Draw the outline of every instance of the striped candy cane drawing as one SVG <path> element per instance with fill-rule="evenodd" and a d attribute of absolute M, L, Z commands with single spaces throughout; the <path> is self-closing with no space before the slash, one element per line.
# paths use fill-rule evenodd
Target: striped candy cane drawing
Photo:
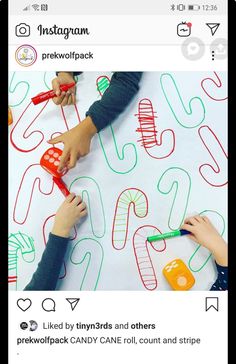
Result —
<path fill-rule="evenodd" d="M 136 188 L 128 188 L 121 193 L 118 198 L 116 204 L 112 230 L 112 244 L 115 249 L 120 250 L 124 248 L 127 242 L 129 225 L 130 211 L 131 206 L 133 206 L 133 210 L 136 217 L 143 218 L 147 216 L 148 210 L 148 201 L 147 197 L 144 192 Z"/>
<path fill-rule="evenodd" d="M 201 86 L 206 95 L 211 99 L 215 101 L 223 101 L 227 100 L 228 96 L 226 96 L 227 94 L 227 85 L 222 82 L 222 80 L 219 75 L 215 72 L 214 71 L 215 78 L 208 77 L 203 79 L 201 82 Z M 226 74 L 225 72 L 225 76 L 226 78 Z"/>
<path fill-rule="evenodd" d="M 156 113 L 153 108 L 152 103 L 150 99 L 145 98 L 139 101 L 138 108 L 138 113 L 134 116 L 138 116 L 139 126 L 136 131 L 140 133 L 141 137 L 139 141 L 149 156 L 156 159 L 162 159 L 166 158 L 172 154 L 175 148 L 175 135 L 172 129 L 166 129 L 161 132 L 159 138 L 159 142 L 157 139 L 157 132 L 155 123 Z"/>
<path fill-rule="evenodd" d="M 34 242 L 33 238 L 21 232 L 16 233 L 11 233 L 8 239 L 8 283 L 15 286 L 14 287 L 17 291 L 18 272 L 18 268 L 19 252 L 21 253 L 21 258 L 26 262 L 30 263 L 34 261 L 35 257 L 35 251 Z"/>
<path fill-rule="evenodd" d="M 188 103 L 188 107 L 186 107 L 183 100 L 176 82 L 174 78 L 171 74 L 167 73 L 163 73 L 160 78 L 161 87 L 166 100 L 173 115 L 175 119 L 182 127 L 187 128 L 194 128 L 200 125 L 205 119 L 205 107 L 203 102 L 200 97 L 192 97 Z"/>
<path fill-rule="evenodd" d="M 31 164 L 25 171 L 23 175 L 18 189 L 14 206 L 13 215 L 13 220 L 18 224 L 24 224 L 27 219 L 31 205 L 35 192 L 36 186 L 39 192 L 45 195 L 49 195 L 53 192 L 54 184 L 51 177 L 48 175 L 46 173 L 39 164 Z"/>
<path fill-rule="evenodd" d="M 84 273 L 83 274 L 80 285 L 80 290 L 96 290 L 100 278 L 103 261 L 104 257 L 104 253 L 102 245 L 96 240 L 92 238 L 83 238 L 76 243 L 73 248 L 70 256 L 70 260 L 73 264 L 78 265 L 85 265 Z"/>
<path fill-rule="evenodd" d="M 120 153 L 118 146 L 113 127 L 110 125 L 102 131 L 98 133 L 99 140 L 107 164 L 110 169 L 114 172 L 120 174 L 124 174 L 128 173 L 134 169 L 137 163 L 137 151 L 135 145 L 132 143 L 125 143 L 122 148 Z M 106 76 L 100 76 L 96 81 L 98 93 L 102 96 L 108 87 L 110 83 L 110 79 Z M 110 149 L 108 154 L 106 150 L 106 143 L 103 143 L 103 137 L 107 137 L 108 141 L 110 138 L 113 142 L 114 148 Z"/>
<path fill-rule="evenodd" d="M 96 81 L 97 89 L 97 90 L 99 93 L 101 97 L 102 97 L 107 88 L 109 87 L 110 83 L 110 79 L 109 77 L 104 75 L 105 76 L 99 76 Z"/>
<path fill-rule="evenodd" d="M 184 169 L 177 167 L 171 167 L 164 172 L 160 178 L 157 187 L 158 191 L 162 194 L 167 195 L 171 194 L 172 190 L 174 191 L 174 198 L 171 207 L 168 219 L 168 225 L 170 229 L 175 230 L 179 228 L 182 224 L 184 220 L 188 204 L 191 188 L 191 179 L 189 174 Z"/>
<path fill-rule="evenodd" d="M 188 261 L 188 265 L 191 271 L 196 272 L 200 272 L 206 265 L 210 259 L 212 255 L 208 250 L 199 244 L 197 244 L 197 248 L 195 249 L 193 253 L 190 257 Z M 204 215 L 208 217 L 213 222 L 214 226 L 218 226 L 221 237 L 224 233 L 225 229 L 225 221 L 223 216 L 216 211 L 212 210 L 204 210 L 198 215 Z"/>
<path fill-rule="evenodd" d="M 138 228 L 135 232 L 133 236 L 133 244 L 136 262 L 138 270 L 142 283 L 147 290 L 154 290 L 158 287 L 158 283 L 154 267 L 149 253 L 149 249 L 153 249 L 158 252 L 162 252 L 166 249 L 166 244 L 165 239 L 157 242 L 150 243 L 147 241 L 147 237 L 159 234 L 162 232 L 154 226 L 150 225 L 145 225 Z"/>
<path fill-rule="evenodd" d="M 198 133 L 202 142 L 209 153 L 214 162 L 215 166 L 213 166 L 207 163 L 203 164 L 199 167 L 199 172 L 203 179 L 209 184 L 214 187 L 222 187 L 228 183 L 227 176 L 227 167 L 228 157 L 218 138 L 209 126 L 204 125 L 199 128 Z"/>

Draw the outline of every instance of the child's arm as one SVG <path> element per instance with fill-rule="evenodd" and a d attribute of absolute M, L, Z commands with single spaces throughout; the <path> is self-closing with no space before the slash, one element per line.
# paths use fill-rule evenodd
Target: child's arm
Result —
<path fill-rule="evenodd" d="M 197 215 L 186 219 L 183 226 L 180 228 L 187 230 L 192 234 L 188 235 L 191 239 L 205 247 L 212 253 L 215 259 L 218 273 L 218 276 L 216 281 L 211 288 L 211 290 L 226 290 L 228 283 L 228 269 L 227 248 L 227 244 L 206 216 Z"/>
<path fill-rule="evenodd" d="M 101 100 L 94 102 L 86 113 L 86 116 L 90 116 L 99 133 L 100 131 L 115 120 L 126 108 L 129 104 L 139 89 L 139 83 L 142 76 L 142 72 L 115 72 L 113 75 L 109 86 L 104 93 Z"/>
<path fill-rule="evenodd" d="M 64 201 L 58 210 L 56 214 L 52 231 L 49 236 L 49 239 L 37 269 L 32 278 L 24 290 L 55 290 L 66 251 L 68 245 L 71 228 L 79 221 L 81 217 L 85 216 L 87 212 L 86 207 L 79 196 L 75 196 L 74 194 L 70 194 Z"/>
<path fill-rule="evenodd" d="M 56 144 L 60 142 L 64 143 L 64 148 L 58 168 L 59 173 L 66 167 L 70 169 L 75 166 L 78 159 L 88 154 L 90 150 L 91 141 L 94 135 L 115 120 L 125 109 L 139 89 L 139 84 L 142 74 L 141 72 L 115 72 L 113 75 L 109 86 L 105 92 L 101 100 L 94 102 L 86 113 L 86 117 L 80 124 L 58 137 L 52 139 L 48 142 L 51 144 Z"/>

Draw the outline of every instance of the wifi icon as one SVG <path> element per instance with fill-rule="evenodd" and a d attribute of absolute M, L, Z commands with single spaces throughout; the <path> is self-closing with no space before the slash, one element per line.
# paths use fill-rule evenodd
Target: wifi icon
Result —
<path fill-rule="evenodd" d="M 36 4 L 33 4 L 32 7 L 35 11 L 39 11 L 40 5 Z"/>

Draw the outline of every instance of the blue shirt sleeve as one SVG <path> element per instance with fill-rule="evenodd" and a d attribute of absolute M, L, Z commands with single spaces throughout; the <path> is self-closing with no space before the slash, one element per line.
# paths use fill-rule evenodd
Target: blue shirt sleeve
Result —
<path fill-rule="evenodd" d="M 51 233 L 50 232 L 48 241 L 45 249 L 41 259 L 36 270 L 31 279 L 31 280 L 23 290 L 29 291 L 30 290 L 34 291 L 41 290 L 55 290 L 59 276 L 60 272 L 68 245 L 69 239 L 57 236 Z"/>
<path fill-rule="evenodd" d="M 125 109 L 135 95 L 139 89 L 139 83 L 143 72 L 115 72 L 113 75 L 109 86 L 104 93 L 101 100 L 94 102 L 86 113 L 86 116 L 90 116 L 92 120 L 98 131 L 98 132 L 107 126 L 115 120 Z"/>
<path fill-rule="evenodd" d="M 217 270 L 218 272 L 218 276 L 216 281 L 215 282 L 212 286 L 210 290 L 213 291 L 218 291 L 223 290 L 221 291 L 228 290 L 228 267 L 221 266 L 216 263 Z"/>

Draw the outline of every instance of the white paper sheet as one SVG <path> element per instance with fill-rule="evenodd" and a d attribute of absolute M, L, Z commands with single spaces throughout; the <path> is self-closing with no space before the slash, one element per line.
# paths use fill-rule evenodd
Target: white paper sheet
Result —
<path fill-rule="evenodd" d="M 205 213 L 227 240 L 227 90 L 225 73 L 181 72 L 144 72 L 140 85 L 140 90 L 126 110 L 113 124 L 94 137 L 89 155 L 80 159 L 76 166 L 63 179 L 73 192 L 82 195 L 88 206 L 89 214 L 72 233 L 75 238 L 70 243 L 57 288 L 63 290 L 171 290 L 162 273 L 162 268 L 174 258 L 181 258 L 191 270 L 196 281 L 191 290 L 208 290 L 216 278 L 216 270 L 214 262 L 208 251 L 185 236 L 166 240 L 151 245 L 146 242 L 146 236 L 178 229 L 186 216 L 194 212 Z M 50 138 L 71 128 L 84 118 L 89 106 L 101 97 L 96 82 L 100 76 L 111 77 L 111 73 L 84 72 L 78 79 L 77 90 L 77 113 L 74 106 L 68 106 L 63 109 L 51 101 L 34 106 L 30 101 L 32 96 L 51 88 L 51 81 L 56 75 L 50 72 L 19 72 L 10 74 L 9 99 L 14 121 L 9 130 L 9 290 L 22 290 L 31 278 L 43 253 L 56 211 L 63 200 L 63 196 L 57 186 L 53 186 L 51 176 L 39 166 L 40 158 L 49 146 L 47 142 Z M 150 137 L 144 130 L 145 114 L 151 115 L 152 109 L 155 117 L 150 119 L 150 128 L 156 128 L 157 134 Z M 100 92 L 104 84 L 99 82 Z"/>

